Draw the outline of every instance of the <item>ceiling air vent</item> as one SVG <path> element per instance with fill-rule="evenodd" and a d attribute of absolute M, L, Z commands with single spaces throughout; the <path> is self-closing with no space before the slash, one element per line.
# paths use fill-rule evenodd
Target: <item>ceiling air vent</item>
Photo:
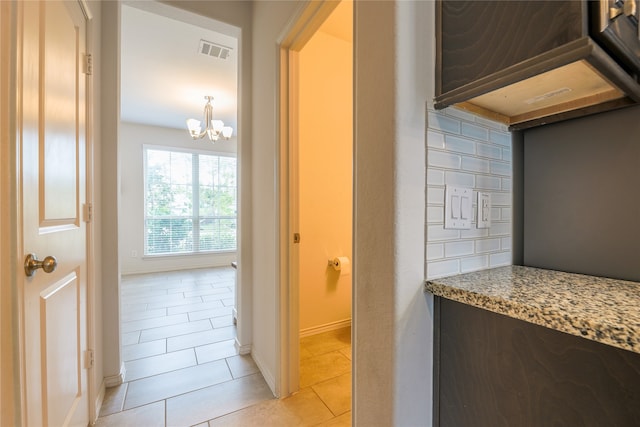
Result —
<path fill-rule="evenodd" d="M 213 57 L 221 59 L 227 59 L 230 55 L 232 49 L 228 47 L 201 39 L 199 46 L 199 52 L 204 55 Z"/>

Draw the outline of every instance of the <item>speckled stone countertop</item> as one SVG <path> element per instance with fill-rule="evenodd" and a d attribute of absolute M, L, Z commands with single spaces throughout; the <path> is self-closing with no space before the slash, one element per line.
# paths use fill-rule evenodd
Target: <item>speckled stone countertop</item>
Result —
<path fill-rule="evenodd" d="M 511 317 L 634 352 L 640 353 L 640 282 L 633 282 L 519 266 L 509 266 L 426 281 L 425 290 L 441 297 L 481 308 Z"/>

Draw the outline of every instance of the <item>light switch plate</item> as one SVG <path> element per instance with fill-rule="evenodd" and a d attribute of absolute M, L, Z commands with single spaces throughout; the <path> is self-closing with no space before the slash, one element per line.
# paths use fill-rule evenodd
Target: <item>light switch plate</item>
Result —
<path fill-rule="evenodd" d="M 447 186 L 445 188 L 445 229 L 471 229 L 472 211 L 473 213 L 472 204 L 473 189 L 470 188 Z"/>
<path fill-rule="evenodd" d="M 491 197 L 490 193 L 482 192 L 477 192 L 477 220 L 476 222 L 477 228 L 490 228 L 491 222 Z"/>

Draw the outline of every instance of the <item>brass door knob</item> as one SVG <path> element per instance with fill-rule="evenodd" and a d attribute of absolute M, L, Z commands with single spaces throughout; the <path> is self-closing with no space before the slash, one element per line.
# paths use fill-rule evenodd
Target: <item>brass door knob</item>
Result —
<path fill-rule="evenodd" d="M 42 268 L 45 273 L 50 273 L 56 270 L 57 266 L 57 261 L 55 257 L 51 256 L 45 257 L 42 261 L 38 260 L 36 254 L 28 254 L 25 260 L 24 265 L 25 273 L 28 277 L 32 277 L 35 273 L 37 269 Z"/>

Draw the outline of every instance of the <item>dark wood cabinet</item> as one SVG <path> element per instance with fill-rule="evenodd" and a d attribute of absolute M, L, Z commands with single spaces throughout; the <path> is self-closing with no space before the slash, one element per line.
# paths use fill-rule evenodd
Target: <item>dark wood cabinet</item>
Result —
<path fill-rule="evenodd" d="M 636 76 L 617 62 L 597 43 L 590 37 L 590 4 L 584 1 L 472 1 L 443 0 L 436 2 L 436 38 L 437 48 L 435 109 L 454 105 L 509 125 L 513 129 L 522 129 L 542 124 L 629 105 L 640 101 L 640 87 Z"/>
<path fill-rule="evenodd" d="M 437 296 L 435 300 L 434 417 L 434 426 L 447 427 L 499 427 L 588 426 L 627 427 L 640 425 L 640 354 L 620 349 L 442 298 Z"/>

